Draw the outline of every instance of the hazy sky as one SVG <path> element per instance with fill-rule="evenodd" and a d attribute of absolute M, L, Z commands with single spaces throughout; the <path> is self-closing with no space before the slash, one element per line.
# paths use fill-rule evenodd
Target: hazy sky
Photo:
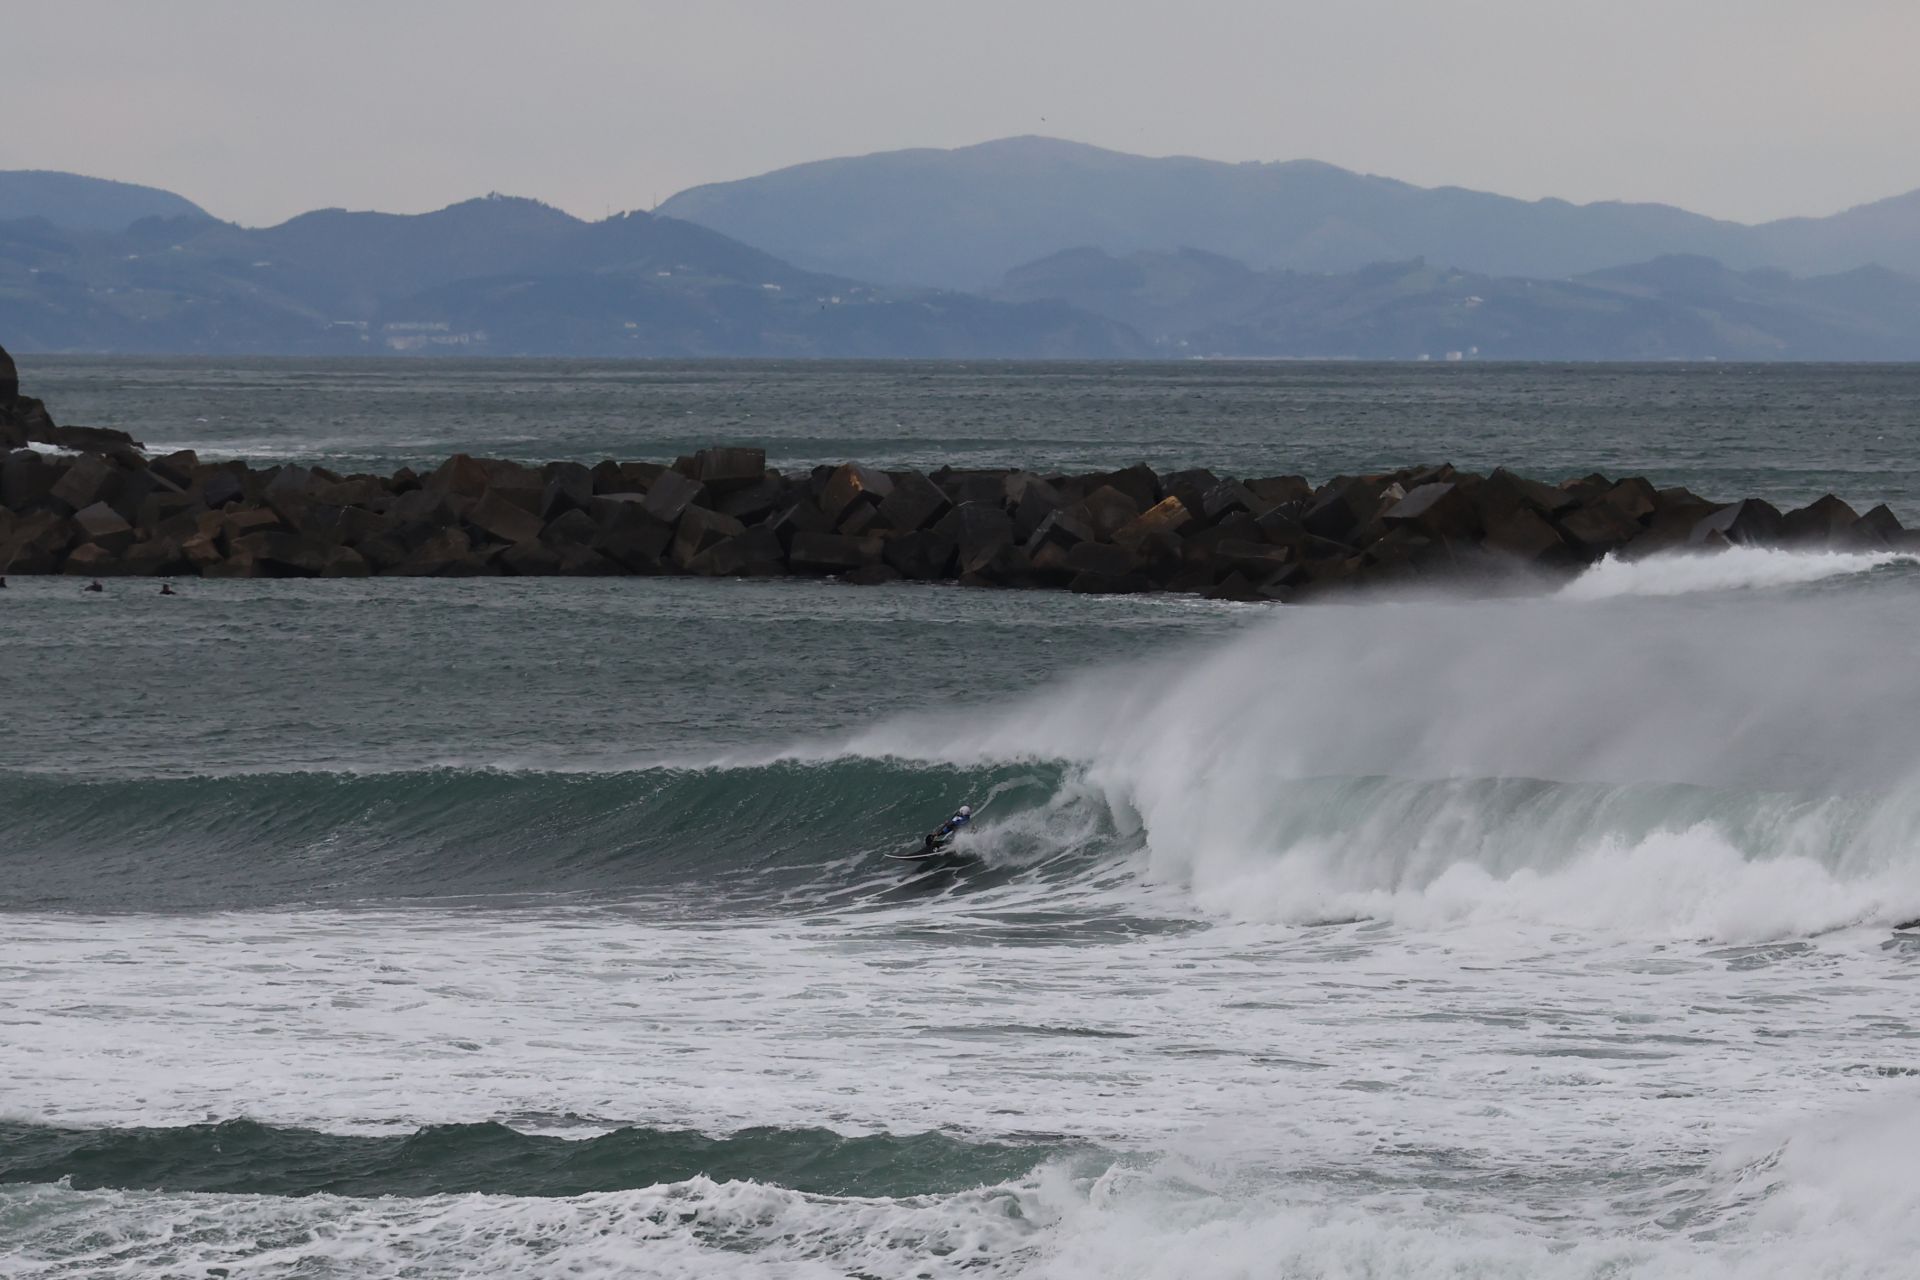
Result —
<path fill-rule="evenodd" d="M 459 0 L 123 0 L 0 0 L 7 69 L 0 79 L 0 168 L 57 168 L 169 187 L 224 217 L 258 225 L 326 204 L 416 212 L 491 190 L 540 197 L 586 217 L 651 204 L 682 188 L 816 158 L 909 146 L 949 146 L 1040 132 L 1144 154 L 1186 153 L 1231 160 L 1313 158 L 1428 185 L 1451 183 L 1528 197 L 1656 199 L 1739 220 L 1822 213 L 1920 187 L 1920 0 L 1242 0 L 916 3 L 911 0 Z"/>

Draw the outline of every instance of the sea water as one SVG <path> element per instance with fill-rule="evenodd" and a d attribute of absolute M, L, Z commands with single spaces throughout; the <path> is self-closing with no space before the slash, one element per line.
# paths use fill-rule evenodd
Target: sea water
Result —
<path fill-rule="evenodd" d="M 188 581 L 169 599 L 132 580 L 86 596 L 68 579 L 12 579 L 0 622 L 0 1276 L 374 1276 L 1909 1277 L 1920 1254 L 1920 934 L 1897 927 L 1920 916 L 1920 569 L 1905 555 L 1749 551 L 1599 566 L 1552 594 L 1496 601 L 1446 595 L 1282 608 L 908 586 L 617 580 Z M 1465 455 L 1471 386 L 1450 381 L 1418 422 L 1415 371 L 1238 368 L 1165 373 L 1222 400 L 1221 470 L 1307 470 L 1435 458 L 1540 471 L 1641 470 L 1661 484 L 1743 476 L 1789 503 L 1828 488 L 1899 498 L 1886 442 L 1822 449 L 1785 426 L 1716 420 L 1717 452 L 1645 396 L 1688 371 L 1492 370 L 1482 453 Z M 1083 370 L 929 370 L 936 403 L 995 402 L 1004 427 L 942 436 L 932 407 L 891 438 L 843 426 L 900 410 L 909 369 L 630 367 L 587 370 L 646 425 L 652 380 L 708 380 L 707 405 L 765 404 L 767 377 L 810 385 L 824 416 L 767 430 L 776 463 L 1017 456 L 1024 413 L 1041 454 L 1093 464 L 1206 459 L 1203 414 L 1176 440 L 1137 418 L 1091 420 L 1120 393 Z M 160 365 L 73 361 L 52 370 L 131 427 L 150 396 L 170 443 L 220 450 L 219 412 L 318 378 L 316 420 L 406 389 L 405 366 Z M 468 437 L 425 396 L 404 424 L 370 419 L 330 456 L 405 462 L 401 437 L 534 457 L 657 454 L 741 432 L 718 420 L 600 435 L 539 391 Z M 1840 403 L 1878 396 L 1862 432 L 1897 441 L 1915 429 L 1912 374 L 1805 370 Z M 1545 409 L 1530 426 L 1517 386 L 1636 407 L 1580 461 Z M 1261 435 L 1314 382 L 1341 386 L 1366 430 Z M 926 868 L 886 861 L 964 799 L 979 813 L 961 864 Z M 1696 370 L 1734 404 L 1825 396 L 1779 371 Z M 517 385 L 516 370 L 434 364 L 455 418 Z M 301 457 L 296 419 L 257 436 Z"/>

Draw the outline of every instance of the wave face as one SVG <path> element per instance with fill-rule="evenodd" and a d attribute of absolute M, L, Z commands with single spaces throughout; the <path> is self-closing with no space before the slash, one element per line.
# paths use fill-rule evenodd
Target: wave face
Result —
<path fill-rule="evenodd" d="M 809 1194 L 902 1197 L 950 1193 L 1022 1176 L 1039 1163 L 1066 1155 L 1069 1148 L 967 1142 L 940 1134 L 844 1136 L 824 1129 L 755 1128 L 716 1138 L 691 1131 L 627 1128 L 580 1139 L 524 1134 L 499 1123 L 436 1125 L 402 1136 L 343 1135 L 239 1121 L 163 1128 L 72 1130 L 0 1121 L 0 1183 L 62 1183 L 79 1190 L 108 1189 L 267 1195 L 415 1196 L 478 1193 L 549 1198 L 626 1190 L 705 1177 L 720 1181 L 752 1180 Z"/>
<path fill-rule="evenodd" d="M 236 773 L 162 780 L 0 772 L 10 874 L 0 905 L 86 910 L 223 907 L 467 895 L 662 894 L 687 901 L 809 906 L 853 900 L 902 873 L 879 855 L 904 849 L 963 798 L 982 808 L 960 887 L 1134 881 L 1178 889 L 1185 911 L 1295 924 L 1380 916 L 1422 927 L 1493 918 L 1739 941 L 1920 917 L 1920 684 L 1910 678 L 1916 579 L 1900 556 L 1733 551 L 1724 555 L 1602 563 L 1554 597 L 1490 602 L 1407 601 L 1273 611 L 1223 640 L 1098 670 L 980 708 L 886 718 L 872 728 L 694 761 L 581 771 L 454 767 L 375 773 Z"/>
<path fill-rule="evenodd" d="M 842 888 L 870 879 L 882 852 L 904 850 L 963 796 L 992 796 L 1006 809 L 1049 805 L 1064 787 L 1062 770 L 989 763 L 966 767 L 848 757 L 838 760 L 580 773 L 451 768 L 379 774 L 281 773 L 171 779 L 69 780 L 35 774 L 0 774 L 0 806 L 8 813 L 9 856 L 25 867 L 0 897 L 12 907 L 73 908 L 244 906 L 396 897 L 646 891 L 697 883 L 705 894 L 767 898 L 797 887 Z"/>

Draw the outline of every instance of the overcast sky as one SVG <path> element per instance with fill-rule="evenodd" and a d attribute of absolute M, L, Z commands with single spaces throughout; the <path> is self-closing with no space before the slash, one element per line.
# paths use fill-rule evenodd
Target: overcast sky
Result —
<path fill-rule="evenodd" d="M 1146 154 L 1190 154 L 1231 160 L 1313 158 L 1428 185 L 1456 184 L 1527 197 L 1657 200 L 1740 220 L 1823 213 L 1920 187 L 1920 0 L 1241 0 L 917 3 L 912 0 L 459 0 L 168 0 L 164 3 L 0 0 L 7 68 L 0 78 L 0 168 L 56 168 L 168 187 L 231 219 L 262 225 L 323 205 L 419 212 L 491 190 L 540 197 L 585 217 L 650 205 L 683 188 L 822 157 L 1040 133 Z"/>

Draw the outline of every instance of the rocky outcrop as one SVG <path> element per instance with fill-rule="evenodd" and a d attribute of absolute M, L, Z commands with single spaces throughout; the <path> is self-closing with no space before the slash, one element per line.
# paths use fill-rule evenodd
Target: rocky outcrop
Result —
<path fill-rule="evenodd" d="M 1196 469 L 1162 475 L 1143 465 L 1101 474 L 1042 474 L 1019 470 L 889 470 L 853 462 L 794 473 L 768 468 L 763 450 L 726 446 L 663 463 L 527 464 L 457 455 L 426 474 L 348 475 L 298 464 L 259 469 L 182 452 L 153 458 L 118 442 L 112 448 L 63 455 L 19 448 L 0 453 L 0 573 L 191 575 L 231 577 L 690 575 L 711 577 L 836 576 L 851 582 L 930 581 L 1095 593 L 1180 592 L 1248 602 L 1305 599 L 1340 590 L 1436 579 L 1553 580 L 1601 558 L 1741 544 L 1841 548 L 1906 547 L 1916 542 L 1884 505 L 1860 515 L 1832 496 L 1785 513 L 1758 499 L 1725 504 L 1642 480 L 1587 476 L 1553 485 L 1501 470 L 1482 476 L 1443 465 L 1333 478 L 1316 486 L 1299 476 L 1231 478 Z"/>
<path fill-rule="evenodd" d="M 19 396 L 12 362 L 0 350 L 0 573 L 252 577 L 689 575 L 711 577 L 834 576 L 850 582 L 930 581 L 1095 593 L 1179 592 L 1240 601 L 1296 600 L 1362 587 L 1432 580 L 1553 581 L 1602 558 L 1747 545 L 1869 549 L 1920 545 L 1884 504 L 1862 514 L 1831 495 L 1787 513 L 1757 498 L 1726 504 L 1636 478 L 1588 475 L 1554 485 L 1499 469 L 1482 476 L 1442 465 L 1332 478 L 1316 486 L 1298 475 L 1234 478 L 1195 468 L 1161 475 L 1143 464 L 1100 474 L 1045 474 L 1016 469 L 889 470 L 853 462 L 795 473 L 769 469 L 763 449 L 727 446 L 664 462 L 549 463 L 543 466 L 457 455 L 425 474 L 344 475 L 319 467 L 204 462 L 190 451 L 150 457 L 123 433 L 55 426 L 39 401 Z"/>
<path fill-rule="evenodd" d="M 0 346 L 0 449 L 19 449 L 35 443 L 64 449 L 109 452 L 136 451 L 140 444 L 126 433 L 104 428 L 57 426 L 41 400 L 20 395 L 17 368 L 11 355 Z"/>

